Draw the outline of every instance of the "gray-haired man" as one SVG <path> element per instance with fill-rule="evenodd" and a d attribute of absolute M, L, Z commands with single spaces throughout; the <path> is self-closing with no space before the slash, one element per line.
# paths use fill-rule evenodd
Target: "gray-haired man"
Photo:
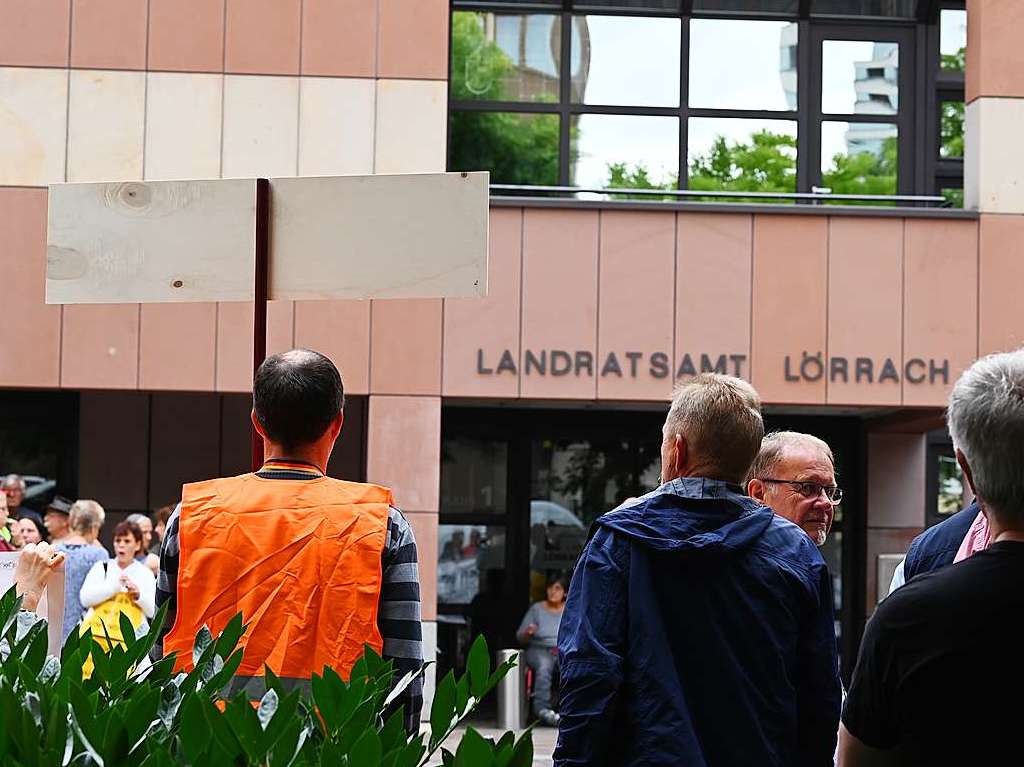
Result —
<path fill-rule="evenodd" d="M 1020 763 L 1020 712 L 1017 704 L 1024 681 L 1021 647 L 1024 636 L 1024 350 L 1013 353 L 993 355 L 976 361 L 958 380 L 949 399 L 948 422 L 958 461 L 990 525 L 992 545 L 962 562 L 914 578 L 881 603 L 867 626 L 842 719 L 840 735 L 840 763 L 847 766 L 904 764 L 941 765 Z"/>

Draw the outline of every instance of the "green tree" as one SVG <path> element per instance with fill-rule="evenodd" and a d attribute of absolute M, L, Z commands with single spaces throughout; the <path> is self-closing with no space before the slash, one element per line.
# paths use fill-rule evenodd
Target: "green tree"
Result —
<path fill-rule="evenodd" d="M 943 101 L 941 105 L 940 125 L 941 143 L 941 153 L 943 157 L 964 157 L 964 122 L 965 106 L 963 101 Z"/>
<path fill-rule="evenodd" d="M 965 47 L 961 47 L 955 54 L 941 54 L 941 68 L 945 70 L 958 71 L 965 72 L 966 58 L 966 51 Z"/>
<path fill-rule="evenodd" d="M 492 183 L 553 185 L 558 183 L 559 161 L 559 116 L 554 114 L 519 114 L 499 112 L 454 111 L 450 115 L 451 142 L 450 163 L 452 170 L 490 170 Z M 460 12 L 453 14 L 450 88 L 453 101 L 507 100 L 506 82 L 515 72 L 515 64 L 495 43 L 487 39 L 484 28 L 484 13 Z"/>
<path fill-rule="evenodd" d="M 858 152 L 853 154 L 837 153 L 832 160 L 832 168 L 822 173 L 822 185 L 831 189 L 834 194 L 854 194 L 891 195 L 897 192 L 897 137 L 890 137 L 883 140 L 881 155 L 876 155 L 871 152 Z"/>

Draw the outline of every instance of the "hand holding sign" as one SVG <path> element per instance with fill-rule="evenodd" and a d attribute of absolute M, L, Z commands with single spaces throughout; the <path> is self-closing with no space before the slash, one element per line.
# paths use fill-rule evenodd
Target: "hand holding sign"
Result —
<path fill-rule="evenodd" d="M 52 571 L 64 562 L 65 554 L 55 551 L 46 541 L 37 544 L 31 543 L 26 545 L 19 555 L 13 579 L 17 592 L 22 598 L 22 607 L 32 612 L 36 609 Z"/>

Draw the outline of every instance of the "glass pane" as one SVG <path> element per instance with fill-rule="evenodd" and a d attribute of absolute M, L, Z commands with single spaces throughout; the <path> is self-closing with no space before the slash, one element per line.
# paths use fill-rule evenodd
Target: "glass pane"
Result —
<path fill-rule="evenodd" d="M 497 581 L 504 579 L 505 557 L 505 526 L 458 525 L 438 525 L 438 555 L 437 598 L 439 604 L 471 604 L 478 594 L 502 590 L 489 588 Z"/>
<path fill-rule="evenodd" d="M 822 57 L 822 112 L 828 114 L 896 114 L 898 107 L 898 78 L 899 44 L 885 42 L 825 40 L 823 44 Z"/>
<path fill-rule="evenodd" d="M 577 186 L 590 187 L 628 186 L 635 188 L 676 188 L 678 181 L 678 117 L 600 115 L 586 114 L 574 117 L 571 132 L 571 183 Z"/>
<path fill-rule="evenodd" d="M 965 53 L 967 42 L 967 14 L 965 10 L 959 10 L 943 9 L 940 14 L 940 52 L 941 68 L 945 70 L 958 71 L 965 71 Z"/>
<path fill-rule="evenodd" d="M 795 15 L 799 9 L 799 0 L 694 0 L 693 7 L 694 12 L 710 14 L 736 14 Z"/>
<path fill-rule="evenodd" d="M 761 120 L 730 118 L 690 118 L 689 123 L 688 150 L 688 188 L 696 190 L 777 192 L 794 192 L 796 188 L 796 156 L 797 122 L 788 120 Z"/>
<path fill-rule="evenodd" d="M 508 445 L 506 441 L 489 440 L 463 436 L 443 440 L 442 452 L 440 510 L 442 514 L 476 513 L 503 514 L 507 512 L 507 485 Z"/>
<path fill-rule="evenodd" d="M 828 16 L 859 17 L 883 17 L 914 18 L 916 13 L 918 0 L 812 0 L 811 15 Z"/>
<path fill-rule="evenodd" d="M 937 494 L 937 512 L 940 517 L 946 517 L 956 513 L 966 505 L 964 484 L 962 470 L 954 457 L 939 455 L 938 459 Z"/>
<path fill-rule="evenodd" d="M 451 147 L 449 162 L 451 171 L 490 170 L 492 183 L 551 185 L 558 184 L 559 118 L 558 114 L 534 114 L 491 112 L 465 112 L 453 111 L 450 115 Z"/>
<path fill-rule="evenodd" d="M 837 122 L 822 122 L 821 138 L 822 154 L 821 159 L 822 185 L 831 189 L 832 194 L 854 194 L 895 195 L 897 190 L 898 146 L 898 133 L 896 124 Z"/>
<path fill-rule="evenodd" d="M 690 54 L 689 103 L 692 108 L 708 108 L 776 110 L 795 110 L 797 103 L 796 51 L 798 30 L 796 23 L 742 20 L 694 19 L 690 25 Z"/>
<path fill-rule="evenodd" d="M 947 207 L 960 208 L 964 208 L 964 190 L 961 188 L 953 188 L 945 187 L 940 190 L 941 196 L 945 198 Z"/>
<path fill-rule="evenodd" d="M 453 16 L 451 34 L 451 96 L 452 100 L 554 102 L 559 97 L 560 39 L 561 17 L 553 14 L 502 14 L 478 12 L 455 12 Z"/>
<path fill-rule="evenodd" d="M 680 0 L 581 0 L 574 3 L 574 8 L 584 10 L 589 8 L 635 9 L 651 10 L 676 11 L 680 10 Z"/>
<path fill-rule="evenodd" d="M 964 124 L 965 106 L 963 101 L 942 101 L 940 105 L 940 156 L 944 158 L 960 158 L 964 156 Z"/>
<path fill-rule="evenodd" d="M 679 105 L 681 21 L 677 18 L 653 18 L 614 16 L 574 16 L 573 21 L 571 54 L 572 102 L 588 104 L 674 107 Z"/>

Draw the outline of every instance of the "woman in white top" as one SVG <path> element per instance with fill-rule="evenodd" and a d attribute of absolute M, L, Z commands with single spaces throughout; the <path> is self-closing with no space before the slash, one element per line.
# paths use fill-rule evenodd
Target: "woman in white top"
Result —
<path fill-rule="evenodd" d="M 135 557 L 142 550 L 143 536 L 138 526 L 128 522 L 122 522 L 115 527 L 113 544 L 116 557 L 108 561 L 95 563 L 90 570 L 81 588 L 80 597 L 83 607 L 90 608 L 109 600 L 119 593 L 127 593 L 142 611 L 145 618 L 143 630 L 148 629 L 148 620 L 155 614 L 155 578 L 147 566 L 136 561 Z"/>

